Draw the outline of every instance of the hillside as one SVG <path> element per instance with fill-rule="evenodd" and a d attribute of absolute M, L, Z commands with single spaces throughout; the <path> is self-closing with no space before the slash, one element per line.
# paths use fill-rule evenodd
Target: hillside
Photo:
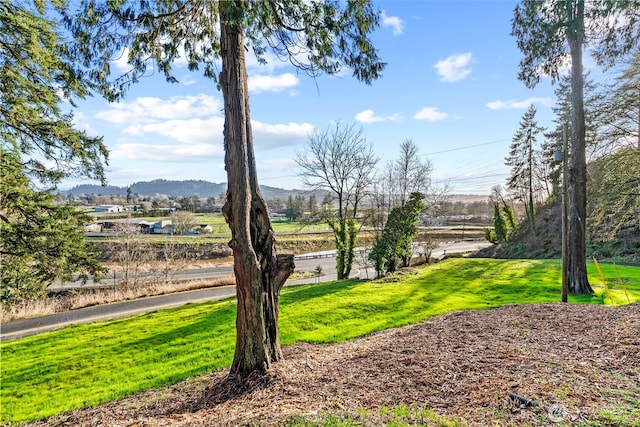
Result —
<path fill-rule="evenodd" d="M 588 165 L 588 183 L 587 253 L 589 257 L 621 259 L 632 262 L 640 262 L 640 152 L 633 148 L 618 151 L 612 155 L 601 158 Z M 501 258 L 561 258 L 561 229 L 562 223 L 560 199 L 556 198 L 550 200 L 536 211 L 536 232 L 532 234 L 527 222 L 521 224 L 509 242 L 483 250 L 480 256 L 495 256 Z"/>
<path fill-rule="evenodd" d="M 158 194 L 162 194 L 171 197 L 188 197 L 194 195 L 201 197 L 218 197 L 226 191 L 227 183 L 214 183 L 202 180 L 175 180 L 158 179 L 150 181 L 137 182 L 128 187 L 94 185 L 90 184 L 78 185 L 63 193 L 74 196 L 91 194 L 109 196 L 113 195 L 120 196 L 125 196 L 129 187 L 132 194 L 148 197 L 152 197 Z M 307 195 L 310 191 L 300 190 L 288 190 L 262 185 L 260 187 L 263 197 L 268 199 L 275 198 L 287 199 L 290 194 L 295 195 L 302 194 Z"/>

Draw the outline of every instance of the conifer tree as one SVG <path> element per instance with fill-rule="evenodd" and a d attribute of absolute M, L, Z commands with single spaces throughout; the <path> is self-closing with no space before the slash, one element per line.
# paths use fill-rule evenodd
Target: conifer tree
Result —
<path fill-rule="evenodd" d="M 543 132 L 544 128 L 539 126 L 535 118 L 537 110 L 532 103 L 523 116 L 520 125 L 513 138 L 509 155 L 505 160 L 506 164 L 511 167 L 511 173 L 507 181 L 507 187 L 512 193 L 515 199 L 523 202 L 527 218 L 532 233 L 535 233 L 535 208 L 536 204 L 535 195 L 539 192 L 540 186 L 538 179 L 540 168 L 539 152 L 537 148 L 537 136 Z"/>

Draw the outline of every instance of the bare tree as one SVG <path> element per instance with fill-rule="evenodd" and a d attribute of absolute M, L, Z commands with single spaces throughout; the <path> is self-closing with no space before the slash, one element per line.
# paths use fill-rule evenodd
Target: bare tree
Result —
<path fill-rule="evenodd" d="M 314 189 L 324 189 L 329 191 L 337 205 L 334 210 L 327 211 L 325 219 L 334 233 L 336 248 L 336 268 L 338 279 L 348 279 L 355 257 L 355 247 L 359 227 L 357 223 L 360 205 L 374 179 L 375 167 L 379 159 L 375 155 L 371 144 L 366 142 L 362 128 L 352 124 L 345 124 L 338 122 L 333 126 L 329 126 L 322 132 L 315 132 L 309 136 L 309 142 L 305 151 L 297 153 L 296 161 L 301 169 L 301 176 L 303 184 Z"/>
<path fill-rule="evenodd" d="M 156 267 L 154 271 L 157 281 L 162 284 L 169 284 L 174 282 L 177 274 L 186 269 L 191 262 L 197 258 L 197 247 L 193 244 L 186 244 L 178 242 L 168 236 L 166 236 L 157 250 L 156 259 Z"/>
<path fill-rule="evenodd" d="M 390 191 L 391 208 L 398 206 L 403 207 L 409 199 L 411 194 L 417 192 L 427 194 L 431 186 L 431 175 L 434 167 L 429 159 L 421 160 L 419 154 L 419 147 L 410 139 L 406 139 L 400 145 L 400 152 L 398 158 L 388 164 L 388 169 L 383 178 L 388 181 L 386 186 Z"/>
<path fill-rule="evenodd" d="M 141 232 L 139 227 L 134 223 L 118 223 L 115 237 L 110 241 L 111 249 L 111 253 L 110 258 L 116 261 L 122 270 L 122 278 L 118 285 L 125 286 L 134 286 L 140 283 L 143 275 L 142 266 L 152 259 L 151 252 L 148 244 L 141 237 Z"/>
<path fill-rule="evenodd" d="M 171 220 L 172 227 L 176 234 L 182 234 L 195 228 L 198 224 L 198 219 L 194 213 L 187 211 L 174 211 L 169 216 Z"/>

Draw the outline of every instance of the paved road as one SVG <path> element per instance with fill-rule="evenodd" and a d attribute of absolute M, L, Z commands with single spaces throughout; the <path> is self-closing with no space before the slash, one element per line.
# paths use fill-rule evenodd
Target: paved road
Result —
<path fill-rule="evenodd" d="M 224 265 L 184 270 L 177 272 L 173 279 L 175 281 L 183 281 L 202 280 L 218 278 L 231 277 L 234 275 L 233 267 L 230 262 L 229 265 Z M 296 256 L 295 260 L 296 266 L 296 271 L 315 271 L 317 266 L 322 266 L 322 273 L 329 273 L 335 269 L 335 250 L 332 254 L 319 253 Z M 122 274 L 118 273 L 114 276 L 106 276 L 99 282 L 93 282 L 92 277 L 84 284 L 79 280 L 64 283 L 53 284 L 49 289 L 79 289 L 111 287 L 120 282 L 122 278 Z"/>
<path fill-rule="evenodd" d="M 0 325 L 0 340 L 8 340 L 20 338 L 58 329 L 74 324 L 95 322 L 130 316 L 141 313 L 174 307 L 190 303 L 196 303 L 222 299 L 235 296 L 235 286 L 224 286 L 190 291 L 182 292 L 84 308 L 35 318 L 13 321 Z M 303 255 L 296 259 L 296 271 L 313 271 L 319 265 L 323 266 L 323 275 L 320 280 L 325 281 L 331 281 L 336 279 L 335 270 L 335 259 L 330 256 L 330 252 Z M 477 250 L 488 245 L 487 241 L 444 242 L 431 253 L 434 258 L 442 258 L 445 253 L 467 252 Z M 374 272 L 371 268 L 363 265 L 358 269 L 357 263 L 354 268 L 356 277 L 373 277 Z M 315 283 L 319 278 L 311 277 L 303 279 L 286 282 L 288 286 L 307 283 Z"/>

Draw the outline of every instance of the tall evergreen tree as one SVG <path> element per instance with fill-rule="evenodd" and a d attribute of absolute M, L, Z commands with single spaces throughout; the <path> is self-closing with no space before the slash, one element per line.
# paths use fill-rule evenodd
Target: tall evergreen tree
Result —
<path fill-rule="evenodd" d="M 567 56 L 571 58 L 571 103 L 570 150 L 568 182 L 569 186 L 568 256 L 563 265 L 563 282 L 568 284 L 570 292 L 576 294 L 591 294 L 593 290 L 589 284 L 586 268 L 586 176 L 583 53 L 585 45 L 589 45 L 597 63 L 611 67 L 617 59 L 628 53 L 638 45 L 640 22 L 636 3 L 627 1 L 612 2 L 607 0 L 551 0 L 525 0 L 515 7 L 511 33 L 517 38 L 517 45 L 525 56 L 520 62 L 519 78 L 530 88 L 535 86 L 543 75 L 549 76 L 555 82 Z"/>
<path fill-rule="evenodd" d="M 568 125 L 572 118 L 571 105 L 571 75 L 563 75 L 558 79 L 557 86 L 554 91 L 556 98 L 556 102 L 552 109 L 555 115 L 553 120 L 555 127 L 544 134 L 545 140 L 541 146 L 542 167 L 543 173 L 540 179 L 551 183 L 550 195 L 558 195 L 560 179 L 560 168 L 555 167 L 554 150 L 563 150 L 563 139 L 568 136 Z M 584 79 L 584 101 L 585 123 L 585 148 L 592 158 L 599 150 L 599 142 L 602 138 L 598 137 L 600 116 L 603 112 L 603 93 L 586 72 Z M 567 135 L 564 134 L 567 129 Z"/>
<path fill-rule="evenodd" d="M 539 192 L 540 186 L 537 178 L 539 175 L 540 165 L 539 152 L 536 147 L 537 143 L 537 136 L 543 132 L 544 128 L 539 126 L 535 118 L 537 110 L 532 103 L 523 116 L 520 122 L 520 126 L 514 135 L 510 149 L 509 155 L 505 160 L 506 164 L 511 167 L 511 173 L 507 180 L 507 187 L 512 193 L 515 199 L 523 202 L 532 233 L 535 233 L 535 194 Z"/>
<path fill-rule="evenodd" d="M 269 50 L 313 76 L 323 73 L 336 74 L 349 67 L 357 79 L 370 83 L 379 77 L 384 66 L 368 36 L 379 24 L 379 16 L 369 1 L 338 1 L 312 2 L 296 0 L 272 1 L 216 0 L 168 0 L 100 2 L 95 0 L 83 0 L 77 13 L 67 15 L 65 21 L 78 41 L 74 49 L 80 64 L 89 67 L 89 74 L 109 99 L 119 99 L 130 84 L 137 81 L 153 66 L 164 73 L 169 82 L 177 81 L 173 73 L 173 61 L 183 56 L 191 70 L 203 69 L 204 76 L 214 79 L 223 94 L 225 115 L 224 142 L 228 187 L 223 212 L 232 232 L 230 246 L 233 252 L 238 301 L 236 349 L 230 375 L 244 377 L 256 371 L 266 372 L 273 362 L 282 358 L 278 328 L 278 304 L 281 287 L 294 269 L 293 256 L 277 256 L 274 235 L 267 208 L 258 185 L 249 107 L 245 50 L 251 48 L 261 62 L 265 62 L 265 53 Z M 110 81 L 109 59 L 127 47 L 131 72 Z"/>
<path fill-rule="evenodd" d="M 67 279 L 76 271 L 94 274 L 102 270 L 86 246 L 82 226 L 86 218 L 76 213 L 73 208 L 55 205 L 53 192 L 61 179 L 70 176 L 80 176 L 105 181 L 103 165 L 107 158 L 107 151 L 100 137 L 92 137 L 73 127 L 73 116 L 65 107 L 72 108 L 75 101 L 89 95 L 90 83 L 74 70 L 66 48 L 67 44 L 55 21 L 49 19 L 45 2 L 12 2 L 2 1 L 0 5 L 0 172 L 0 267 L 2 271 L 1 302 L 11 302 L 44 296 L 46 287 L 57 279 Z M 62 9 L 63 3 L 53 2 Z"/>

